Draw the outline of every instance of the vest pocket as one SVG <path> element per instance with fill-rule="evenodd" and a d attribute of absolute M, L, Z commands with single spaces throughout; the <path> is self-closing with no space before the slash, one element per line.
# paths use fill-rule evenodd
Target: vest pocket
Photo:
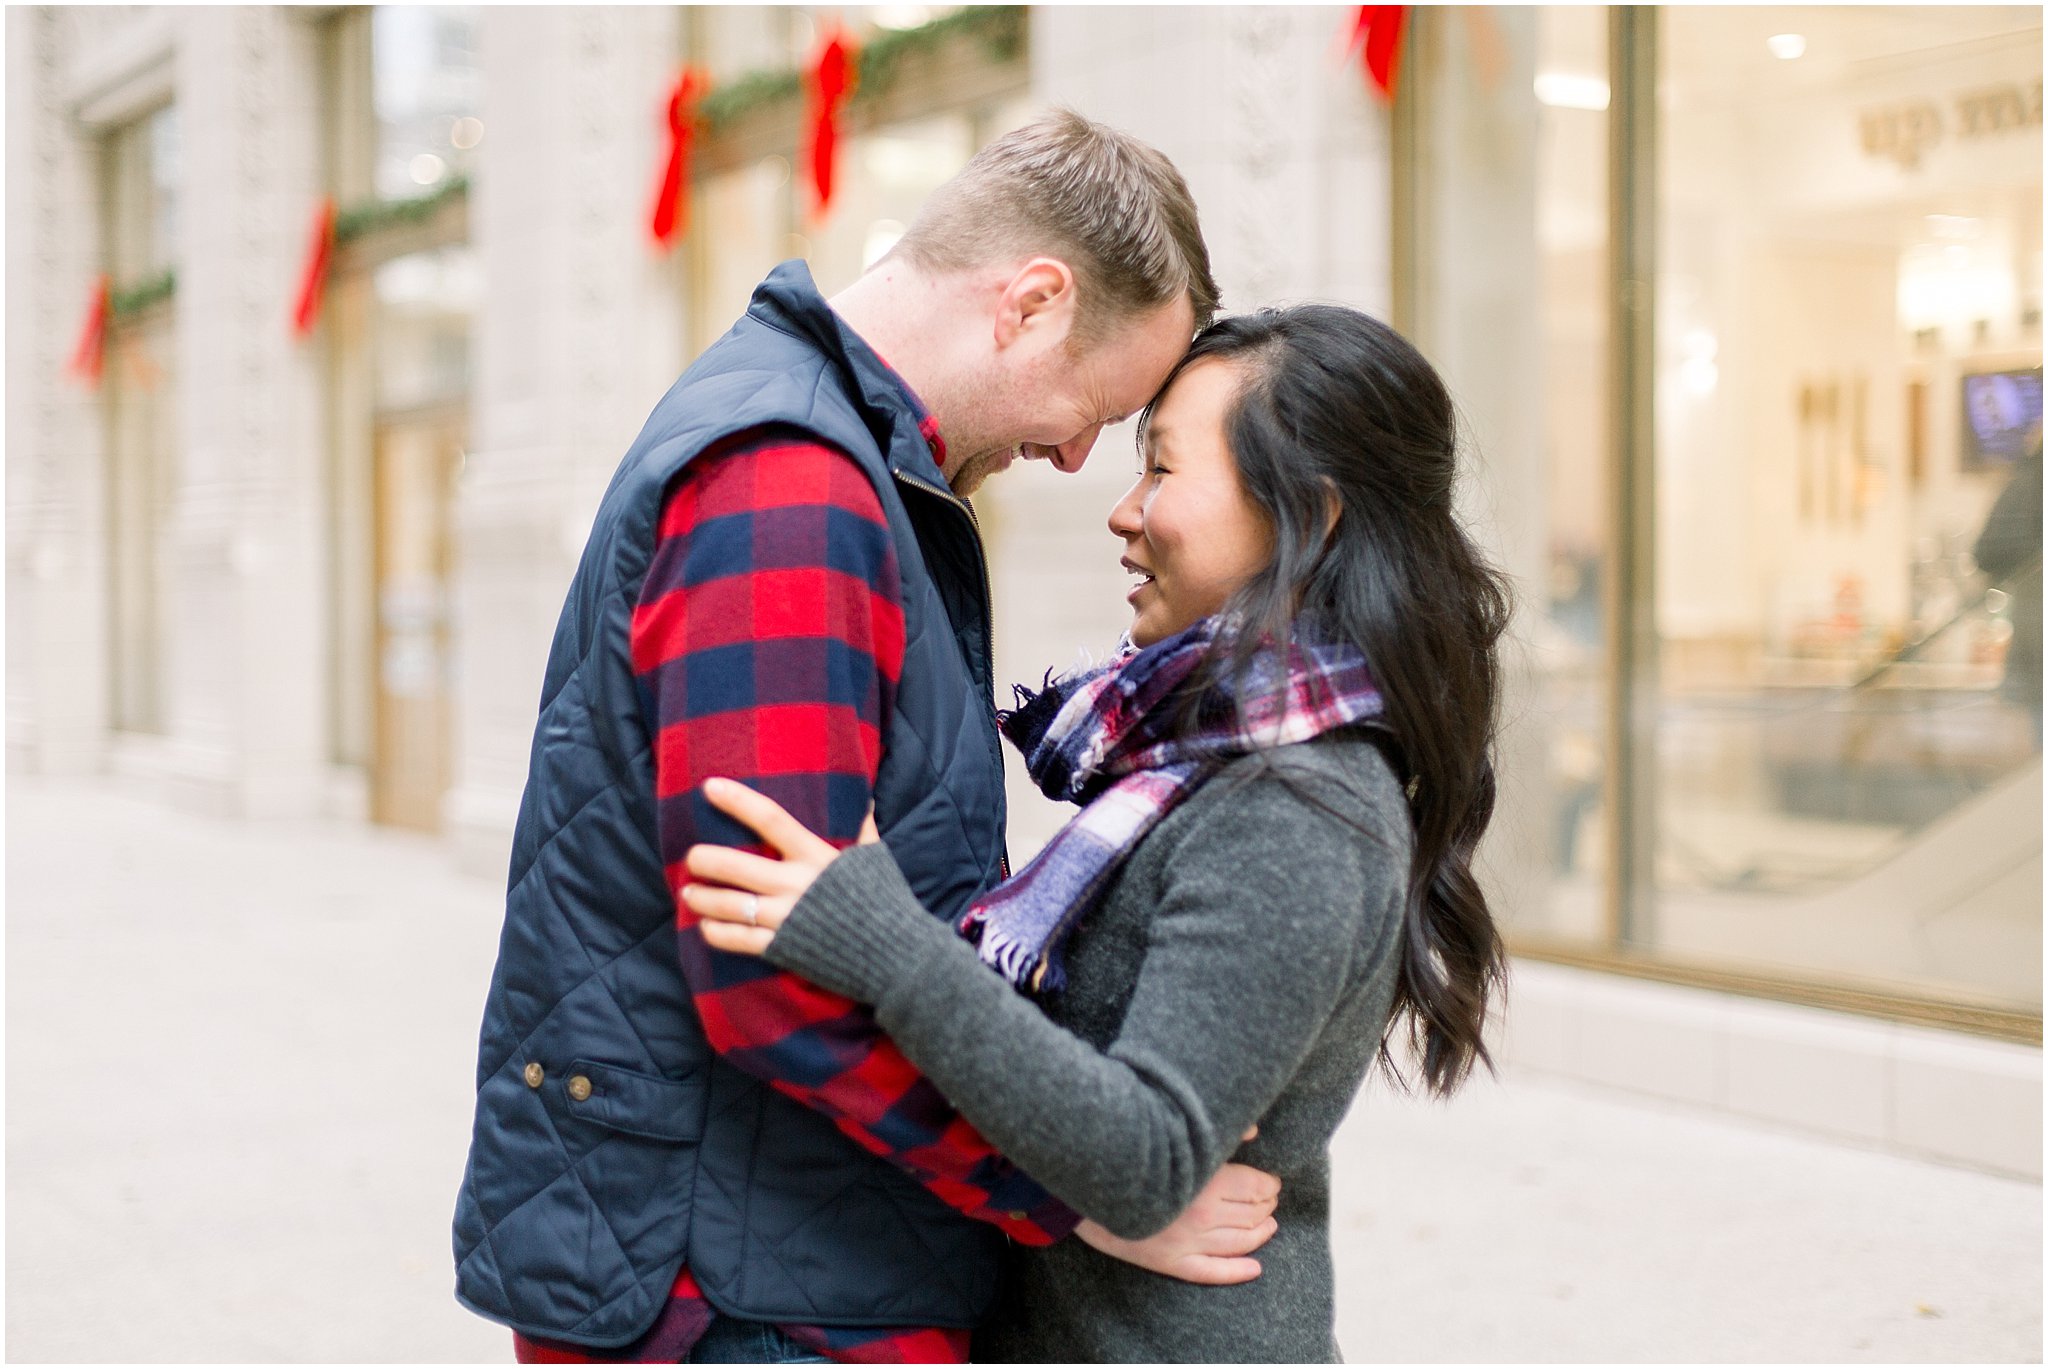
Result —
<path fill-rule="evenodd" d="M 648 1139 L 683 1144 L 699 1141 L 703 1134 L 706 1089 L 702 1073 L 676 1080 L 581 1059 L 572 1062 L 562 1077 L 556 1105 L 571 1116 L 617 1131 Z"/>

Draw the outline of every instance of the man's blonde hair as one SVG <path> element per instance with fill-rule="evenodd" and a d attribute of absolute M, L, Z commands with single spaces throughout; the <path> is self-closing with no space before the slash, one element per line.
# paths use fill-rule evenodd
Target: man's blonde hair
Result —
<path fill-rule="evenodd" d="M 957 271 L 1026 255 L 1055 256 L 1073 268 L 1080 288 L 1076 341 L 1097 341 L 1119 324 L 1187 295 L 1198 330 L 1208 325 L 1220 304 L 1195 206 L 1181 175 L 1162 153 L 1137 139 L 1062 107 L 984 146 L 961 171 L 933 192 L 895 249 L 924 271 Z"/>

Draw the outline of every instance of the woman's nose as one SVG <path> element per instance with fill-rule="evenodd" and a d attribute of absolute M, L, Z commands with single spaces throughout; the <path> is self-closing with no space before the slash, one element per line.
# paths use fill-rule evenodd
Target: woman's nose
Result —
<path fill-rule="evenodd" d="M 1142 505 L 1140 493 L 1143 482 L 1141 478 L 1130 487 L 1111 509 L 1108 518 L 1108 528 L 1113 534 L 1126 539 L 1137 536 L 1142 530 Z"/>

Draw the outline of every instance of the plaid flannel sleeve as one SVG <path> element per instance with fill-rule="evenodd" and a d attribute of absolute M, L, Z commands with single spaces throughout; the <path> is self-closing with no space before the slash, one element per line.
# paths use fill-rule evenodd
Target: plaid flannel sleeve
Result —
<path fill-rule="evenodd" d="M 700 786 L 708 776 L 732 777 L 769 795 L 811 829 L 841 848 L 854 841 L 868 809 L 905 644 L 895 550 L 877 496 L 859 467 L 841 451 L 771 433 L 753 433 L 698 459 L 666 497 L 655 550 L 631 625 L 634 666 L 654 733 L 659 834 L 672 894 L 686 881 L 682 861 L 689 845 L 702 840 L 766 852 L 753 834 L 708 806 Z M 710 1043 L 726 1060 L 826 1116 L 858 1144 L 905 1170 L 942 1201 L 1028 1244 L 1046 1245 L 1070 1233 L 1080 1217 L 993 1150 L 881 1032 L 869 1009 L 756 959 L 712 950 L 676 901 L 681 966 Z"/>

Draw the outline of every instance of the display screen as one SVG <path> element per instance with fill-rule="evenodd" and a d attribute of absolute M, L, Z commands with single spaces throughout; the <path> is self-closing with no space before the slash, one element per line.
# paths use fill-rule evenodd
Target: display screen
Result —
<path fill-rule="evenodd" d="M 1962 379 L 1963 438 L 1961 464 L 1965 470 L 2009 465 L 2024 453 L 2037 434 L 2043 415 L 2043 371 L 2036 368 L 1967 374 Z"/>

